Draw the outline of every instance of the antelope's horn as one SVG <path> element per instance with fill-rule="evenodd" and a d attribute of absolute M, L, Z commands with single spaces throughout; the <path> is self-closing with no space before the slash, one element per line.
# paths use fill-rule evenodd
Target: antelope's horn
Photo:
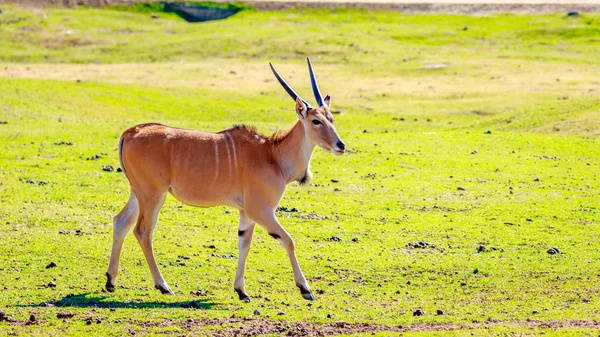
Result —
<path fill-rule="evenodd" d="M 271 62 L 269 62 L 270 67 L 275 76 L 279 82 L 286 91 L 291 97 L 294 101 L 298 97 L 300 97 L 298 95 L 287 83 L 279 74 L 275 69 Z M 312 108 L 310 104 L 301 98 L 300 98 L 305 105 L 309 108 Z"/>
<path fill-rule="evenodd" d="M 315 76 L 314 73 L 310 59 L 307 56 L 307 59 L 310 75 L 313 92 L 318 105 L 320 107 L 324 105 L 324 101 L 319 89 L 317 81 Z"/>

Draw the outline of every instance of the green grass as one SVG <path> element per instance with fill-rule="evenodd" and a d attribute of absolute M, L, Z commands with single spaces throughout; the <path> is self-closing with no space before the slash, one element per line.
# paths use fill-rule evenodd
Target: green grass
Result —
<path fill-rule="evenodd" d="M 294 322 L 359 322 L 409 326 L 422 323 L 453 323 L 459 329 L 447 332 L 409 332 L 404 335 L 590 335 L 598 332 L 572 322 L 600 319 L 598 210 L 600 150 L 600 69 L 598 65 L 600 16 L 588 14 L 571 19 L 560 15 L 498 15 L 490 16 L 412 15 L 358 10 L 261 12 L 244 11 L 222 21 L 189 25 L 169 13 L 152 20 L 148 13 L 106 9 L 24 8 L 5 5 L 0 28 L 0 121 L 0 178 L 0 309 L 22 321 L 34 313 L 40 322 L 24 327 L 0 321 L 0 334 L 45 335 L 124 335 L 131 329 L 137 335 L 178 335 L 189 333 L 181 323 L 190 318 L 254 317 L 253 310 L 261 309 L 261 318 Z M 190 208 L 169 197 L 161 214 L 155 237 L 155 249 L 163 274 L 177 295 L 168 298 L 155 291 L 143 255 L 132 234 L 125 243 L 116 294 L 102 293 L 111 240 L 111 219 L 126 203 L 129 188 L 122 174 L 101 171 L 104 164 L 118 167 L 117 144 L 121 131 L 137 123 L 155 121 L 179 127 L 216 131 L 237 123 L 254 124 L 265 134 L 294 124 L 293 103 L 274 80 L 266 62 L 273 61 L 285 78 L 312 103 L 304 56 L 311 56 L 322 88 L 333 95 L 333 109 L 344 110 L 336 119 L 338 131 L 352 152 L 338 158 L 316 149 L 312 164 L 315 180 L 307 188 L 290 185 L 280 205 L 299 208 L 299 213 L 278 213 L 283 225 L 295 238 L 300 263 L 313 289 L 324 291 L 310 307 L 297 293 L 285 251 L 262 230 L 257 230 L 248 262 L 245 287 L 255 300 L 249 304 L 237 302 L 232 286 L 237 260 L 212 256 L 237 254 L 237 211 L 220 207 L 205 209 Z M 565 325 L 557 330 L 528 325 L 527 321 L 561 321 Z M 223 326 L 192 327 L 194 334 L 211 334 Z M 65 322 L 55 317 L 60 310 L 78 314 Z M 433 245 L 425 249 L 409 248 L 409 244 L 422 241 Z M 102 324 L 85 325 L 86 317 L 103 318 Z M 422 69 L 432 63 L 448 64 L 442 69 Z M 546 254 L 550 247 L 559 247 L 561 255 Z M 189 295 L 196 290 L 206 291 L 206 297 Z M 425 316 L 413 317 L 415 309 L 423 309 Z M 59 267 L 44 269 L 53 260 Z M 44 287 L 53 280 L 57 289 Z M 337 235 L 343 242 L 326 240 Z M 192 302 L 199 308 L 184 308 Z"/>

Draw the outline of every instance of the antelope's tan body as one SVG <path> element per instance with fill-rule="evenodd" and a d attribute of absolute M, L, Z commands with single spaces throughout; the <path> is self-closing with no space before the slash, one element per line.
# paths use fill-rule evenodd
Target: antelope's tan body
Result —
<path fill-rule="evenodd" d="M 168 193 L 185 204 L 202 207 L 222 205 L 238 208 L 240 215 L 238 230 L 239 240 L 239 256 L 234 288 L 242 300 L 250 301 L 244 286 L 245 261 L 251 244 L 254 227 L 257 223 L 267 230 L 270 235 L 281 243 L 288 253 L 294 274 L 294 279 L 304 298 L 315 299 L 297 261 L 294 242 L 276 218 L 275 211 L 287 184 L 293 181 L 306 182 L 310 176 L 309 165 L 311 156 L 316 146 L 339 155 L 345 151 L 345 146 L 337 134 L 329 108 L 330 97 L 321 98 L 309 61 L 311 77 L 319 107 L 313 108 L 295 94 L 272 67 L 273 73 L 296 101 L 296 112 L 299 118 L 298 122 L 286 132 L 264 137 L 248 126 L 238 126 L 216 133 L 182 129 L 154 123 L 138 125 L 126 130 L 120 139 L 119 150 L 121 165 L 131 186 L 131 195 L 125 207 L 114 219 L 113 245 L 107 275 L 106 290 L 114 291 L 120 256 L 124 237 L 136 223 L 134 233 L 143 251 L 152 274 L 155 286 L 164 293 L 173 293 L 159 271 L 152 247 L 152 238 L 160 210 Z"/>
<path fill-rule="evenodd" d="M 273 207 L 277 206 L 286 184 L 294 180 L 300 180 L 305 176 L 314 145 L 299 142 L 305 131 L 299 121 L 287 134 L 270 137 L 265 137 L 258 134 L 251 128 L 244 126 L 236 126 L 222 132 L 212 133 L 168 127 L 160 124 L 145 124 L 132 127 L 123 133 L 122 154 L 123 167 L 134 191 L 155 192 L 170 192 L 175 198 L 188 205 L 203 207 L 222 205 L 235 207 L 241 210 L 248 208 L 247 212 L 253 215 L 254 211 L 251 197 L 260 192 L 261 202 Z M 302 151 L 303 144 L 307 148 Z"/>

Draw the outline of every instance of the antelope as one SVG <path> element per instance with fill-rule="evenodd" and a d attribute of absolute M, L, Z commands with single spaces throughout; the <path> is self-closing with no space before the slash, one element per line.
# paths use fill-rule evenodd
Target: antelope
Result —
<path fill-rule="evenodd" d="M 240 300 L 247 302 L 251 300 L 245 289 L 243 276 L 256 222 L 284 247 L 291 263 L 295 283 L 304 299 L 314 300 L 314 296 L 297 260 L 294 241 L 277 219 L 275 212 L 287 184 L 295 181 L 302 185 L 307 183 L 311 177 L 309 166 L 312 153 L 317 146 L 336 155 L 345 153 L 345 146 L 334 126 L 334 120 L 330 111 L 331 97 L 321 95 L 310 59 L 307 59 L 313 93 L 318 104 L 315 108 L 297 95 L 269 62 L 270 68 L 278 81 L 295 102 L 295 109 L 299 120 L 288 131 L 275 133 L 268 137 L 258 134 L 254 128 L 243 125 L 236 125 L 226 130 L 215 133 L 175 128 L 155 123 L 141 124 L 127 129 L 122 135 L 119 142 L 119 157 L 121 166 L 130 186 L 129 200 L 121 211 L 114 217 L 112 249 L 107 273 L 106 290 L 114 293 L 121 251 L 125 236 L 136 222 L 134 234 L 141 247 L 152 275 L 155 287 L 164 294 L 174 294 L 159 270 L 153 250 L 153 234 L 160 210 L 168 192 L 184 204 L 200 207 L 209 207 L 223 205 L 239 209 L 238 245 L 239 253 L 234 288 Z"/>

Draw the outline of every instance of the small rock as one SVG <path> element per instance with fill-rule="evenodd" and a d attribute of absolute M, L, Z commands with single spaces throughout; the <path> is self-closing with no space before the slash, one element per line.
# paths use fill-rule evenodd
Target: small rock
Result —
<path fill-rule="evenodd" d="M 299 212 L 299 210 L 295 207 L 289 208 L 285 206 L 278 206 L 276 209 L 276 211 L 281 212 L 287 212 L 291 213 L 295 212 Z"/>
<path fill-rule="evenodd" d="M 336 236 L 333 236 L 327 239 L 326 240 L 326 241 L 341 242 L 342 240 L 342 239 Z"/>
<path fill-rule="evenodd" d="M 476 154 L 479 152 L 476 150 L 474 150 L 470 153 L 472 154 Z"/>
<path fill-rule="evenodd" d="M 97 160 L 101 158 L 102 156 L 98 154 L 97 154 L 95 155 L 94 155 L 90 157 L 86 158 L 86 160 Z"/>
<path fill-rule="evenodd" d="M 413 312 L 413 316 L 423 316 L 425 313 L 421 310 L 419 309 Z"/>
<path fill-rule="evenodd" d="M 364 131 L 363 129 L 363 133 L 369 133 L 369 131 L 365 129 Z"/>
<path fill-rule="evenodd" d="M 191 295 L 200 296 L 206 296 L 206 292 L 202 291 L 203 290 L 199 290 L 195 292 L 193 291 L 190 292 Z"/>
<path fill-rule="evenodd" d="M 422 241 L 417 242 L 408 243 L 405 248 L 414 249 L 425 249 L 429 248 L 433 249 L 437 246 L 428 242 Z"/>
<path fill-rule="evenodd" d="M 3 125 L 8 124 L 8 121 L 0 120 L 0 125 Z"/>
<path fill-rule="evenodd" d="M 540 312 L 538 310 L 534 310 L 533 309 L 532 314 L 537 314 Z"/>
<path fill-rule="evenodd" d="M 458 185 L 457 190 L 461 191 L 465 191 L 467 189 L 461 186 L 459 186 Z"/>
<path fill-rule="evenodd" d="M 477 253 L 485 252 L 486 251 L 486 247 L 483 245 L 479 245 L 477 249 Z"/>
<path fill-rule="evenodd" d="M 542 180 L 539 178 L 540 177 L 536 178 L 532 181 L 536 182 L 540 182 Z"/>
<path fill-rule="evenodd" d="M 352 242 L 359 242 L 359 238 L 356 237 L 352 239 Z"/>
<path fill-rule="evenodd" d="M 261 311 L 259 310 L 255 310 L 254 313 L 254 315 L 259 316 L 261 315 Z"/>
<path fill-rule="evenodd" d="M 56 283 L 53 281 L 52 281 L 48 283 L 47 286 L 48 287 L 53 289 L 56 288 Z"/>
<path fill-rule="evenodd" d="M 57 264 L 55 262 L 51 262 L 45 267 L 46 269 L 53 268 L 57 267 Z"/>
<path fill-rule="evenodd" d="M 346 323 L 345 321 L 337 321 L 336 324 L 337 327 L 344 327 Z"/>
<path fill-rule="evenodd" d="M 159 15 L 155 13 L 152 13 L 151 16 L 152 19 L 158 19 L 159 17 Z"/>
<path fill-rule="evenodd" d="M 92 324 L 92 320 L 90 319 L 91 320 L 86 320 L 86 325 L 91 325 Z"/>
<path fill-rule="evenodd" d="M 212 249 L 216 249 L 216 246 L 211 244 L 212 245 L 203 245 L 204 248 Z"/>
<path fill-rule="evenodd" d="M 571 11 L 567 13 L 567 16 L 577 16 L 581 15 L 581 12 L 577 10 L 573 11 Z"/>
<path fill-rule="evenodd" d="M 560 252 L 559 248 L 555 247 L 551 248 L 547 251 L 547 253 L 552 255 L 559 254 L 560 254 Z"/>
<path fill-rule="evenodd" d="M 438 315 L 444 315 L 444 311 L 443 311 L 439 309 L 436 311 L 437 316 Z"/>
<path fill-rule="evenodd" d="M 55 142 L 54 145 L 60 145 L 58 146 L 63 145 L 71 146 L 73 145 L 72 142 L 68 141 L 69 142 L 61 141 L 59 142 Z"/>
<path fill-rule="evenodd" d="M 337 183 L 340 181 L 336 179 L 331 179 L 331 182 L 333 183 Z"/>
<path fill-rule="evenodd" d="M 61 311 L 57 313 L 57 318 L 60 319 L 71 318 L 75 316 L 75 313 L 72 313 Z"/>
<path fill-rule="evenodd" d="M 102 166 L 102 170 L 108 172 L 112 172 L 114 171 L 114 167 L 111 165 L 104 165 L 106 166 Z"/>
<path fill-rule="evenodd" d="M 101 324 L 101 319 L 99 318 L 97 319 L 96 320 L 96 324 Z"/>
<path fill-rule="evenodd" d="M 285 315 L 285 312 L 279 312 L 276 314 L 280 316 Z"/>
<path fill-rule="evenodd" d="M 36 320 L 36 318 L 32 313 L 29 318 L 29 322 L 35 322 Z"/>
<path fill-rule="evenodd" d="M 119 167 L 116 169 L 116 172 L 120 172 L 118 173 L 123 172 L 122 168 L 120 167 Z"/>
<path fill-rule="evenodd" d="M 329 318 L 329 319 L 333 317 L 333 315 L 329 313 L 328 315 L 327 313 L 327 318 Z"/>
<path fill-rule="evenodd" d="M 488 130 L 489 131 L 485 131 L 484 134 L 492 134 L 492 132 Z"/>

